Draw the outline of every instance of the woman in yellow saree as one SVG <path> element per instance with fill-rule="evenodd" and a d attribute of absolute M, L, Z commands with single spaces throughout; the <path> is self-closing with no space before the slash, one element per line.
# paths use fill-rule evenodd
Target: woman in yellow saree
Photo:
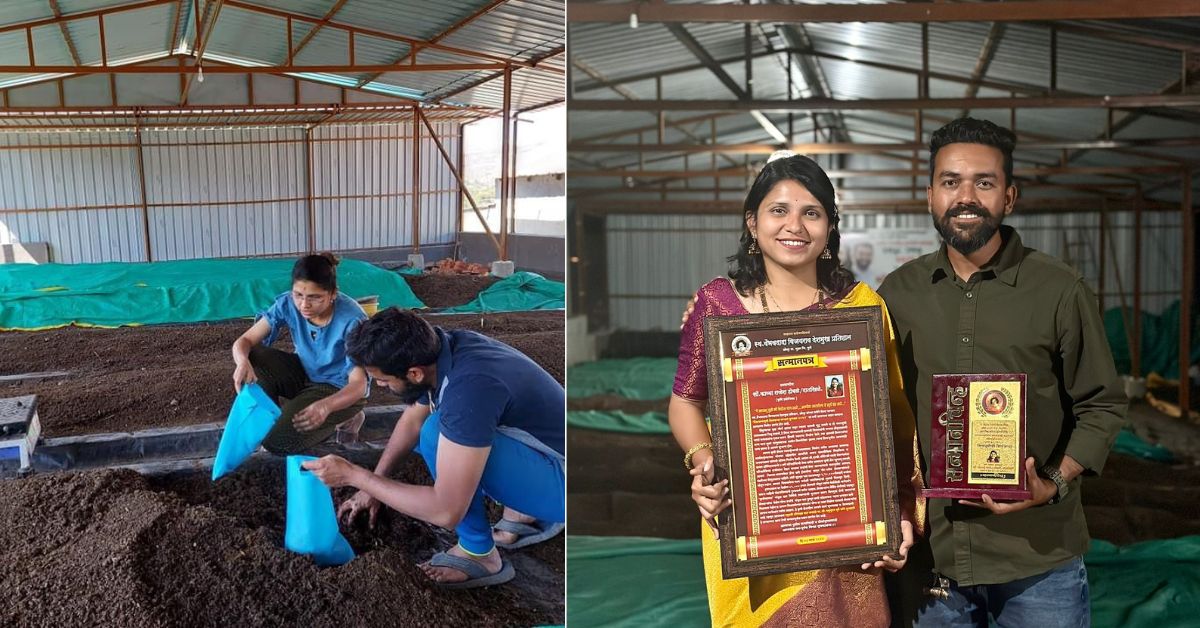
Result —
<path fill-rule="evenodd" d="M 773 157 L 756 178 L 745 201 L 743 230 L 737 253 L 731 257 L 730 279 L 716 278 L 698 290 L 693 313 L 684 323 L 677 373 L 669 409 L 670 425 L 692 475 L 692 495 L 704 520 L 701 532 L 706 582 L 713 626 L 889 626 L 890 616 L 882 579 L 882 568 L 893 571 L 903 568 L 917 519 L 913 484 L 915 423 L 902 388 L 890 322 L 882 299 L 866 284 L 859 283 L 838 262 L 839 220 L 832 183 L 817 163 L 803 156 Z M 703 318 L 713 316 L 863 306 L 883 307 L 902 521 L 902 543 L 900 555 L 853 567 L 724 580 L 721 575 L 721 561 L 713 517 L 729 506 L 727 480 L 714 483 L 709 431 L 704 419 L 708 394 L 704 355 Z"/>

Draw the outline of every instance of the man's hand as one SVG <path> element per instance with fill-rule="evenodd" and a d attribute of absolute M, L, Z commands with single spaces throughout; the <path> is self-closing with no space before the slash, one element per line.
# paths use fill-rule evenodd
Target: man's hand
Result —
<path fill-rule="evenodd" d="M 698 295 L 693 295 L 691 299 L 688 303 L 685 311 L 681 319 L 680 329 L 682 330 L 693 313 L 698 299 Z"/>
<path fill-rule="evenodd" d="M 292 420 L 294 427 L 301 432 L 308 432 L 319 428 L 324 424 L 330 413 L 328 406 L 323 399 L 314 403 L 303 409 L 295 414 Z"/>
<path fill-rule="evenodd" d="M 365 491 L 359 490 L 350 498 L 340 504 L 337 511 L 338 518 L 344 521 L 346 525 L 351 525 L 359 514 L 365 511 L 368 513 L 368 528 L 374 529 L 377 516 L 381 502 Z"/>
<path fill-rule="evenodd" d="M 901 522 L 902 542 L 898 552 L 900 558 L 894 559 L 887 555 L 878 560 L 873 563 L 863 563 L 860 567 L 864 570 L 872 568 L 883 568 L 890 572 L 897 572 L 905 566 L 909 551 L 913 544 L 913 525 L 910 521 L 902 520 Z"/>
<path fill-rule="evenodd" d="M 982 495 L 982 501 L 964 500 L 958 500 L 958 503 L 987 509 L 996 514 L 1004 514 L 1022 510 L 1047 503 L 1057 494 L 1057 485 L 1052 481 L 1041 477 L 1037 474 L 1034 458 L 1030 457 L 1025 460 L 1026 472 L 1032 497 L 1027 500 L 1015 502 L 996 502 L 987 494 Z"/>
<path fill-rule="evenodd" d="M 245 384 L 256 382 L 258 378 L 248 358 L 235 368 L 233 375 L 233 382 L 236 393 L 240 393 L 242 386 Z"/>
<path fill-rule="evenodd" d="M 327 455 L 317 460 L 307 461 L 302 463 L 301 467 L 312 472 L 329 488 L 335 488 L 343 486 L 353 485 L 359 473 L 370 473 L 364 469 L 355 465 L 336 455 Z"/>
<path fill-rule="evenodd" d="M 718 538 L 718 528 L 714 518 L 722 511 L 731 505 L 732 501 L 728 498 L 728 479 L 714 484 L 714 472 L 711 456 L 704 464 L 693 468 L 689 473 L 693 478 L 691 486 L 692 499 L 697 505 L 701 515 L 712 529 L 714 534 L 714 538 Z"/>

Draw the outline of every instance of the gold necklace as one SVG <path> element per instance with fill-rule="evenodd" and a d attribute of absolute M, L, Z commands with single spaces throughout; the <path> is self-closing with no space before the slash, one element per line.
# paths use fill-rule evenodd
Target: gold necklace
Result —
<path fill-rule="evenodd" d="M 768 294 L 771 300 L 775 305 L 779 312 L 785 311 L 775 298 L 767 292 L 765 284 L 758 286 L 758 293 L 761 305 L 764 313 L 770 312 L 767 301 Z M 819 287 L 814 296 L 812 304 L 818 305 L 818 309 L 825 309 L 824 303 L 825 297 L 825 293 Z"/>

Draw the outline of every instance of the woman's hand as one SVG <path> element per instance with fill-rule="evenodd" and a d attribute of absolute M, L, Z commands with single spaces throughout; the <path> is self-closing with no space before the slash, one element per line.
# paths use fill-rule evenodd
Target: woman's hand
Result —
<path fill-rule="evenodd" d="M 241 387 L 245 384 L 256 382 L 258 378 L 249 360 L 245 360 L 235 368 L 233 375 L 233 383 L 235 388 L 235 392 L 240 393 Z"/>
<path fill-rule="evenodd" d="M 698 295 L 693 295 L 687 304 L 686 309 L 681 318 L 680 330 L 682 330 L 693 313 L 698 299 Z"/>
<path fill-rule="evenodd" d="M 325 400 L 321 400 L 313 403 L 295 414 L 293 418 L 293 426 L 300 432 L 309 432 L 317 429 L 323 425 L 331 412 Z"/>
<path fill-rule="evenodd" d="M 701 515 L 713 530 L 714 538 L 719 538 L 717 525 L 714 519 L 719 513 L 730 506 L 732 502 L 728 497 L 728 479 L 714 484 L 714 472 L 711 456 L 704 463 L 693 468 L 690 472 L 692 478 L 691 492 L 693 501 L 697 504 Z"/>
<path fill-rule="evenodd" d="M 898 553 L 900 558 L 894 559 L 886 555 L 873 563 L 863 563 L 861 567 L 865 570 L 872 568 L 883 568 L 890 572 L 897 572 L 905 566 L 909 551 L 913 544 L 913 525 L 910 521 L 902 520 L 901 522 L 902 542 Z"/>

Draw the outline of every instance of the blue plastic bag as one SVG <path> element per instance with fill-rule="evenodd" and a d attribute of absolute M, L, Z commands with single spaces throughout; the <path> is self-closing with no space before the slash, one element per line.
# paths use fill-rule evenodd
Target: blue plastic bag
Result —
<path fill-rule="evenodd" d="M 287 493 L 285 547 L 291 551 L 312 556 L 319 566 L 337 566 L 348 562 L 356 556 L 348 542 L 340 532 L 331 492 L 312 472 L 301 468 L 301 463 L 317 459 L 315 457 L 294 455 L 287 458 Z"/>
<path fill-rule="evenodd" d="M 233 471 L 257 449 L 281 414 L 281 410 L 257 384 L 251 383 L 243 385 L 232 406 L 214 460 L 212 476 L 213 481 Z"/>

